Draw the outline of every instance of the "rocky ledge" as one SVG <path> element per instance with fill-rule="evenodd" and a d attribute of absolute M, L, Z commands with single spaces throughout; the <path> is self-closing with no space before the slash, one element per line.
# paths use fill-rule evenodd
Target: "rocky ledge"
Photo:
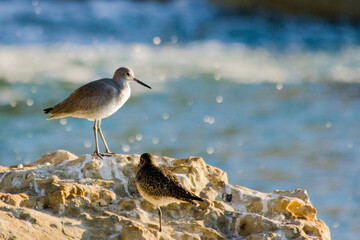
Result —
<path fill-rule="evenodd" d="M 163 232 L 158 232 L 158 211 L 149 203 L 144 200 L 137 191 L 134 179 L 139 161 L 139 155 L 129 155 L 117 154 L 112 157 L 106 157 L 102 160 L 88 154 L 78 157 L 67 151 L 60 150 L 42 156 L 32 164 L 14 166 L 9 168 L 0 166 L 0 239 L 148 239 L 295 239 L 331 239 L 329 229 L 323 221 L 316 219 L 316 210 L 312 205 L 305 190 L 283 191 L 276 190 L 272 193 L 263 193 L 243 187 L 228 184 L 227 174 L 221 170 L 206 164 L 202 158 L 192 157 L 185 159 L 175 159 L 167 157 L 157 157 L 158 165 L 167 168 L 176 173 L 187 188 L 205 199 L 198 207 L 185 203 L 174 203 L 162 208 L 163 216 Z"/>

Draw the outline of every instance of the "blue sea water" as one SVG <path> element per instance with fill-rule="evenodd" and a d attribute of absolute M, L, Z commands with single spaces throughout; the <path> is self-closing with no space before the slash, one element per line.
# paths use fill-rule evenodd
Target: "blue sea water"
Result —
<path fill-rule="evenodd" d="M 230 183 L 268 192 L 278 189 L 306 188 L 320 218 L 329 226 L 333 239 L 357 239 L 360 232 L 360 180 L 359 176 L 360 136 L 360 29 L 358 25 L 344 21 L 332 22 L 314 18 L 287 16 L 269 13 L 241 14 L 220 9 L 204 1 L 139 2 L 135 1 L 0 1 L 0 164 L 7 166 L 34 161 L 44 153 L 65 149 L 78 155 L 93 152 L 94 144 L 91 121 L 71 118 L 47 121 L 41 109 L 52 106 L 66 97 L 75 89 L 86 82 L 103 77 L 111 77 L 115 69 L 121 66 L 131 66 L 138 78 L 153 87 L 152 91 L 132 83 L 132 97 L 119 111 L 102 122 L 102 128 L 111 150 L 120 153 L 140 153 L 147 152 L 174 157 L 202 156 L 208 163 L 227 171 Z"/>

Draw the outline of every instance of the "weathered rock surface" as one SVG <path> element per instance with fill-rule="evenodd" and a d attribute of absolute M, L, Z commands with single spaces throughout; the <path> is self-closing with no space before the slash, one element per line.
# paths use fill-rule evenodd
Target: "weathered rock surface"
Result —
<path fill-rule="evenodd" d="M 206 164 L 202 158 L 174 159 L 166 157 L 157 158 L 158 164 L 167 168 L 176 173 L 186 187 L 206 200 L 198 207 L 185 203 L 174 203 L 162 208 L 163 216 L 163 232 L 158 233 L 158 219 L 157 210 L 149 203 L 142 199 L 137 190 L 134 179 L 139 161 L 139 155 L 127 155 L 117 154 L 112 157 L 106 157 L 102 160 L 89 155 L 79 157 L 62 150 L 42 156 L 32 164 L 8 168 L 0 166 L 0 239 L 161 239 L 246 239 L 250 240 L 271 239 L 330 239 L 329 229 L 323 221 L 316 219 L 316 211 L 304 190 L 284 191 L 277 190 L 272 193 L 263 193 L 240 186 L 229 185 L 226 173 L 219 169 Z"/>

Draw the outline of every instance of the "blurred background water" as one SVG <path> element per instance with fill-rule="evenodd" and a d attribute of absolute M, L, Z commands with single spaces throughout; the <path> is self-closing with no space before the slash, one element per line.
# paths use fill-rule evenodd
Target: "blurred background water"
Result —
<path fill-rule="evenodd" d="M 360 166 L 359 162 L 360 150 L 360 28 L 358 24 L 345 20 L 331 21 L 313 17 L 297 16 L 267 12 L 242 13 L 217 7 L 205 1 L 178 0 L 162 2 L 133 1 L 0 1 L 0 164 L 6 166 L 32 162 L 44 153 L 64 149 L 79 155 L 95 151 L 91 121 L 71 118 L 47 121 L 41 110 L 62 100 L 83 83 L 104 77 L 110 77 L 119 66 L 130 66 L 138 78 L 154 88 L 150 90 L 132 83 L 132 97 L 117 113 L 103 121 L 102 128 L 112 151 L 119 153 L 140 153 L 146 152 L 180 158 L 200 155 L 209 163 L 227 171 L 230 183 L 268 192 L 278 189 L 307 189 L 313 204 L 318 209 L 318 217 L 327 223 L 334 239 L 357 239 L 360 232 Z"/>

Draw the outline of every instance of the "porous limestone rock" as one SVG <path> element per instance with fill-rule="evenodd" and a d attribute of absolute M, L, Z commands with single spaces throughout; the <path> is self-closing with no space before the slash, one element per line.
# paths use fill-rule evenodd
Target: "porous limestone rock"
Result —
<path fill-rule="evenodd" d="M 141 197 L 136 188 L 134 179 L 139 161 L 139 155 L 130 155 L 116 154 L 101 160 L 89 154 L 79 157 L 62 150 L 53 153 L 45 154 L 32 164 L 10 168 L 0 167 L 0 239 L 160 239 L 241 239 L 254 240 L 277 239 L 330 239 L 329 229 L 323 221 L 316 219 L 316 210 L 312 205 L 305 190 L 283 191 L 276 190 L 272 193 L 263 193 L 243 187 L 230 185 L 224 171 L 206 164 L 202 158 L 192 157 L 185 159 L 174 159 L 167 157 L 158 157 L 157 161 L 159 165 L 167 168 L 174 172 L 188 189 L 204 198 L 199 207 L 186 203 L 174 203 L 162 208 L 163 216 L 163 232 L 158 232 L 158 214 L 156 209 Z"/>

